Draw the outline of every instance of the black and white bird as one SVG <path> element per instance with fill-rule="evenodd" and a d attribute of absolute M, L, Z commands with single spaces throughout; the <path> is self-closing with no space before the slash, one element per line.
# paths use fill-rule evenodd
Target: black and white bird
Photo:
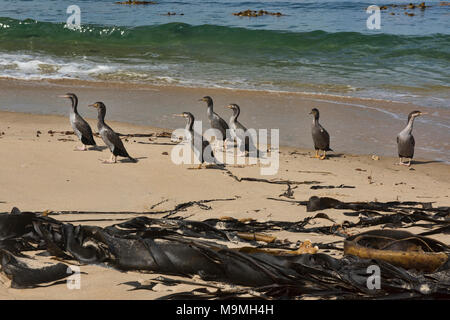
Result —
<path fill-rule="evenodd" d="M 236 104 L 231 104 L 225 107 L 232 110 L 234 112 L 230 118 L 229 122 L 232 136 L 238 140 L 239 145 L 244 146 L 244 151 L 248 152 L 256 150 L 256 156 L 258 153 L 255 146 L 254 147 L 253 141 L 249 135 L 245 135 L 248 132 L 247 128 L 238 121 L 238 118 L 240 114 L 240 107 Z M 246 137 L 244 141 L 243 134 Z"/>
<path fill-rule="evenodd" d="M 226 135 L 229 128 L 229 127 L 225 120 L 221 118 L 218 114 L 213 111 L 213 101 L 211 97 L 207 96 L 206 96 L 201 99 L 198 101 L 203 101 L 207 103 L 207 114 L 210 124 L 211 128 L 216 129 L 221 133 L 222 137 L 222 140 L 224 143 L 227 137 Z"/>
<path fill-rule="evenodd" d="M 131 157 L 128 153 L 124 146 L 122 141 L 117 133 L 110 127 L 104 122 L 105 117 L 106 113 L 106 107 L 103 102 L 97 102 L 88 106 L 93 107 L 98 110 L 98 122 L 97 124 L 99 133 L 103 140 L 110 150 L 112 154 L 110 159 L 106 160 L 102 160 L 103 163 L 116 163 L 117 159 L 117 156 L 128 158 L 133 162 L 137 162 L 137 160 Z"/>
<path fill-rule="evenodd" d="M 404 165 L 409 166 L 411 165 L 411 161 L 414 155 L 415 140 L 412 134 L 414 119 L 419 116 L 426 114 L 428 113 L 417 111 L 412 111 L 408 116 L 407 126 L 397 135 L 398 154 L 400 159 L 398 165 Z M 403 158 L 409 159 L 408 163 L 403 163 Z"/>
<path fill-rule="evenodd" d="M 202 165 L 208 160 L 217 164 L 220 162 L 215 158 L 214 153 L 211 148 L 210 143 L 200 134 L 194 134 L 193 126 L 195 119 L 191 112 L 184 112 L 180 114 L 175 114 L 173 115 L 185 118 L 187 122 L 185 127 L 186 133 L 185 140 L 189 143 L 191 147 L 194 152 L 194 156 L 197 156 L 197 158 L 200 163 L 197 169 L 201 169 Z M 201 140 L 201 146 L 201 150 L 198 148 L 199 144 L 195 142 Z M 205 153 L 209 151 L 209 154 Z"/>
<path fill-rule="evenodd" d="M 76 95 L 72 93 L 67 93 L 66 95 L 62 95 L 58 97 L 66 98 L 70 99 L 72 104 L 69 119 L 74 132 L 79 139 L 83 145 L 82 147 L 76 147 L 75 150 L 82 151 L 87 151 L 87 146 L 91 145 L 96 147 L 96 143 L 93 137 L 92 129 L 89 125 L 79 114 L 77 109 L 78 105 L 78 99 Z"/>
<path fill-rule="evenodd" d="M 330 147 L 330 137 L 327 131 L 320 125 L 319 120 L 319 111 L 317 108 L 313 108 L 309 114 L 313 115 L 312 131 L 312 135 L 314 146 L 316 152 L 315 157 L 321 160 L 326 159 L 326 151 L 334 151 Z M 319 155 L 319 151 L 324 151 L 322 156 Z"/>

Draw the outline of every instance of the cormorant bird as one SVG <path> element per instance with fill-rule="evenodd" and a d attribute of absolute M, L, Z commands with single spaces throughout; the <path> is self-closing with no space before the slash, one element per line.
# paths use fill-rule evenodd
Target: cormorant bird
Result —
<path fill-rule="evenodd" d="M 77 109 L 78 105 L 78 99 L 76 95 L 72 93 L 67 93 L 66 95 L 62 95 L 58 97 L 66 98 L 70 99 L 72 103 L 72 107 L 70 113 L 70 118 L 69 116 L 70 123 L 75 133 L 82 143 L 84 145 L 81 147 L 76 147 L 75 150 L 83 151 L 87 150 L 86 146 L 91 145 L 96 146 L 96 143 L 93 137 L 92 129 L 89 125 L 79 114 Z"/>
<path fill-rule="evenodd" d="M 400 160 L 398 164 L 403 165 L 410 166 L 414 153 L 415 141 L 412 132 L 414 120 L 417 117 L 427 113 L 416 111 L 412 111 L 408 116 L 407 126 L 399 133 L 397 137 L 398 153 Z M 403 158 L 407 158 L 409 159 L 408 163 L 402 162 Z"/>
<path fill-rule="evenodd" d="M 211 97 L 207 96 L 206 96 L 201 99 L 198 101 L 203 101 L 207 103 L 207 115 L 210 122 L 210 124 L 211 128 L 219 130 L 222 135 L 222 141 L 224 142 L 226 139 L 226 132 L 229 128 L 229 127 L 225 120 L 224 120 L 217 114 L 213 111 L 213 101 Z"/>
<path fill-rule="evenodd" d="M 102 160 L 103 163 L 116 163 L 117 156 L 129 158 L 132 162 L 137 162 L 137 160 L 131 157 L 126 150 L 124 146 L 122 141 L 116 132 L 105 123 L 104 120 L 106 112 L 106 108 L 103 102 L 97 102 L 88 106 L 93 107 L 98 110 L 98 125 L 97 123 L 99 133 L 102 138 L 104 142 L 109 148 L 112 153 L 110 160 Z"/>
<path fill-rule="evenodd" d="M 240 107 L 236 104 L 231 104 L 225 107 L 228 108 L 232 110 L 233 114 L 230 118 L 230 122 L 229 120 L 231 131 L 235 138 L 239 139 L 240 144 L 242 140 L 241 137 L 238 137 L 237 134 L 239 131 L 241 134 L 245 134 L 247 132 L 247 128 L 240 123 L 237 118 L 239 117 L 240 113 Z M 250 142 L 250 138 L 249 136 L 245 136 L 245 151 L 249 152 L 250 150 L 250 144 L 253 148 L 253 141 Z"/>
<path fill-rule="evenodd" d="M 200 169 L 205 161 L 204 153 L 206 149 L 210 145 L 209 142 L 200 135 L 194 135 L 193 125 L 195 119 L 191 112 L 184 112 L 180 114 L 174 114 L 174 116 L 184 117 L 187 121 L 186 128 L 188 135 L 186 139 L 190 144 L 193 151 L 194 151 L 194 155 L 199 155 L 198 159 L 200 163 L 197 169 Z M 195 142 L 197 138 L 202 140 L 202 150 L 198 150 Z M 210 146 L 211 152 L 209 157 L 214 160 L 215 163 L 218 163 Z"/>
<path fill-rule="evenodd" d="M 311 114 L 315 117 L 313 118 L 312 131 L 312 136 L 316 153 L 315 157 L 321 159 L 321 160 L 325 159 L 326 155 L 326 151 L 334 151 L 329 147 L 330 143 L 330 137 L 328 133 L 319 123 L 319 111 L 317 108 L 313 108 L 309 114 Z M 320 150 L 324 152 L 322 156 L 318 155 Z"/>

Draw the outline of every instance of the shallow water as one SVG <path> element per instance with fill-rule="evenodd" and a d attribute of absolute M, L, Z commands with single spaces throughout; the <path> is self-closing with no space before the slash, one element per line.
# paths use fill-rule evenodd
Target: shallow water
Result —
<path fill-rule="evenodd" d="M 423 106 L 450 107 L 450 6 L 440 6 L 438 1 L 427 1 L 428 8 L 424 10 L 396 7 L 381 11 L 381 30 L 368 30 L 366 24 L 368 15 L 365 10 L 371 4 L 387 4 L 382 1 L 361 2 L 357 1 L 176 1 L 160 1 L 155 5 L 140 6 L 118 5 L 112 0 L 93 1 L 87 0 L 78 2 L 81 12 L 81 29 L 76 31 L 65 28 L 67 6 L 74 4 L 71 0 L 0 1 L 0 76 L 24 79 L 59 79 L 63 78 L 113 82 L 129 82 L 150 84 L 232 88 L 300 92 L 312 92 L 410 102 Z M 285 14 L 285 16 L 237 17 L 231 13 L 247 9 L 262 9 Z M 166 16 L 167 12 L 177 12 L 176 16 Z M 406 4 L 411 1 L 395 1 L 396 4 Z M 404 14 L 405 10 L 416 15 L 411 17 Z"/>

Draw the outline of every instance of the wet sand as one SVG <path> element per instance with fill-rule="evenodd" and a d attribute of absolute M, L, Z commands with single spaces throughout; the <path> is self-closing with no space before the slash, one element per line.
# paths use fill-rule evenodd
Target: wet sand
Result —
<path fill-rule="evenodd" d="M 203 120 L 205 130 L 209 126 L 206 117 L 206 104 L 197 100 L 208 94 L 214 99 L 215 111 L 228 121 L 232 113 L 223 106 L 236 102 L 241 108 L 240 120 L 249 128 L 262 129 L 280 129 L 280 145 L 304 148 L 312 148 L 310 131 L 311 117 L 308 113 L 314 107 L 320 108 L 321 116 L 321 123 L 331 135 L 331 148 L 337 152 L 372 155 L 397 156 L 396 136 L 406 125 L 407 114 L 415 109 L 430 113 L 416 120 L 413 133 L 416 141 L 416 158 L 450 162 L 450 109 L 423 108 L 410 104 L 386 101 L 293 93 L 201 88 L 172 87 L 168 86 L 161 87 L 145 85 L 88 82 L 67 80 L 48 82 L 9 80 L 0 80 L 0 110 L 42 114 L 67 115 L 70 107 L 68 102 L 55 96 L 69 92 L 77 93 L 80 100 L 79 112 L 87 118 L 96 118 L 95 110 L 86 106 L 96 101 L 103 101 L 107 107 L 107 119 L 147 126 L 174 129 L 184 127 L 184 122 L 177 118 L 171 117 L 173 113 L 188 111 L 193 113 L 197 120 Z"/>

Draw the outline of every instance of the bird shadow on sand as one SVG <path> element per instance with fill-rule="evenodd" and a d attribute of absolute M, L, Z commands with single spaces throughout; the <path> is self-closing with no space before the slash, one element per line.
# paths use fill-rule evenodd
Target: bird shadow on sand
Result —
<path fill-rule="evenodd" d="M 96 151 L 101 152 L 109 147 L 105 146 L 95 146 L 97 147 L 92 147 L 88 148 L 88 151 Z"/>
<path fill-rule="evenodd" d="M 156 145 L 177 145 L 177 143 L 172 143 L 156 142 L 137 142 L 140 144 Z"/>
<path fill-rule="evenodd" d="M 138 161 L 134 161 L 130 159 L 126 158 L 118 160 L 118 162 L 123 163 L 137 163 L 139 160 L 146 159 L 149 157 L 135 157 L 137 158 L 133 158 L 137 160 Z"/>
<path fill-rule="evenodd" d="M 419 165 L 433 163 L 443 163 L 443 161 L 435 160 L 427 160 L 423 161 L 419 160 L 412 160 L 411 163 L 411 165 Z"/>
<path fill-rule="evenodd" d="M 345 154 L 341 153 L 332 153 L 328 154 L 327 152 L 327 157 L 330 158 L 340 158 Z"/>
<path fill-rule="evenodd" d="M 213 170 L 225 170 L 225 165 L 215 164 L 207 164 L 206 166 L 202 166 L 202 167 L 203 168 L 199 169 L 195 167 L 191 168 L 187 168 L 188 170 L 202 170 L 206 169 Z"/>

